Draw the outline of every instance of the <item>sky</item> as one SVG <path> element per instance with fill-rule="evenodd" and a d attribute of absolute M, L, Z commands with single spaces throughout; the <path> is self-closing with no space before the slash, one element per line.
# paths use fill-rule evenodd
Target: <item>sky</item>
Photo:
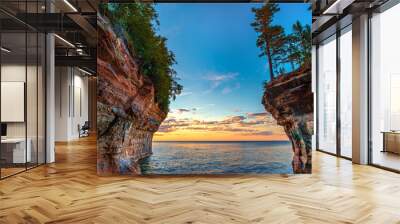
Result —
<path fill-rule="evenodd" d="M 157 28 L 157 33 L 167 38 L 167 46 L 175 54 L 177 63 L 174 67 L 180 79 L 179 83 L 183 85 L 183 92 L 170 105 L 170 111 L 167 117 L 154 137 L 154 141 L 259 141 L 288 140 L 282 127 L 278 126 L 270 114 L 266 112 L 261 102 L 263 93 L 263 83 L 269 78 L 266 57 L 259 58 L 260 50 L 256 45 L 257 34 L 250 24 L 254 21 L 253 7 L 261 7 L 261 3 L 158 3 L 155 7 L 158 13 L 160 24 Z M 280 10 L 274 18 L 274 23 L 283 26 L 286 32 L 290 34 L 292 25 L 298 20 L 303 24 L 311 24 L 311 14 L 308 10 L 308 4 L 294 3 L 279 4 Z"/>

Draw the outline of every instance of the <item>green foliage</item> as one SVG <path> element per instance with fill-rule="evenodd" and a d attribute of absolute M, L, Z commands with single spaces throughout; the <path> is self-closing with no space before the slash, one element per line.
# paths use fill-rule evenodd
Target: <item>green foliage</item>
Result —
<path fill-rule="evenodd" d="M 294 58 L 300 66 L 304 64 L 308 64 L 307 65 L 311 63 L 311 51 L 312 47 L 311 42 L 311 29 L 310 25 L 303 26 L 299 21 L 295 21 L 297 22 L 293 25 L 293 32 L 291 35 L 292 38 L 294 43 L 296 43 L 294 52 L 295 56 Z"/>
<path fill-rule="evenodd" d="M 270 80 L 273 80 L 274 76 L 274 66 L 273 51 L 279 50 L 276 46 L 275 48 L 273 44 L 280 43 L 280 38 L 283 34 L 283 28 L 279 26 L 273 26 L 273 18 L 274 14 L 280 10 L 277 4 L 273 3 L 274 4 L 264 4 L 264 6 L 260 8 L 253 8 L 252 10 L 255 15 L 255 21 L 251 25 L 259 35 L 256 44 L 262 51 L 259 57 L 266 56 L 269 64 Z"/>
<path fill-rule="evenodd" d="M 259 35 L 256 42 L 257 46 L 261 49 L 262 53 L 258 56 L 266 56 L 268 61 L 270 76 L 270 80 L 273 80 L 275 74 L 282 74 L 286 72 L 285 69 L 287 64 L 290 64 L 292 71 L 306 66 L 310 66 L 311 62 L 311 27 L 308 25 L 303 26 L 298 20 L 293 26 L 293 32 L 290 34 L 286 34 L 282 26 L 273 24 L 273 16 L 280 10 L 277 4 L 273 3 L 266 3 L 260 8 L 253 8 L 252 10 L 255 15 L 255 20 L 251 25 Z"/>
<path fill-rule="evenodd" d="M 171 68 L 176 63 L 174 54 L 168 50 L 166 43 L 167 39 L 155 33 L 156 27 L 159 25 L 158 16 L 152 4 L 148 3 L 139 3 L 123 4 L 109 3 L 101 5 L 101 10 L 110 20 L 114 26 L 122 28 L 125 33 L 131 53 L 138 61 L 141 73 L 151 79 L 155 88 L 156 95 L 155 100 L 163 111 L 167 112 L 169 107 L 170 99 L 175 99 L 181 92 L 183 87 L 177 82 L 176 72 Z"/>

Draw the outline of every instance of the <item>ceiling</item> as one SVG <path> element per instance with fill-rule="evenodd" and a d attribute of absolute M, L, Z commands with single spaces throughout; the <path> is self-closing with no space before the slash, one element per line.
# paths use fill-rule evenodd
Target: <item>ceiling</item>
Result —
<path fill-rule="evenodd" d="M 364 13 L 372 12 L 377 8 L 389 1 L 387 0 L 312 0 L 313 21 L 312 28 L 313 43 L 316 44 L 321 40 L 335 33 L 337 29 L 341 29 L 346 26 L 352 23 L 352 19 Z"/>
<path fill-rule="evenodd" d="M 0 0 L 0 28 L 2 32 L 2 45 L 12 52 L 6 52 L 2 51 L 2 55 L 6 55 L 7 60 L 15 62 L 20 61 L 26 62 L 25 57 L 29 59 L 37 57 L 37 51 L 41 49 L 43 44 L 38 45 L 35 37 L 41 33 L 48 32 L 57 34 L 55 41 L 56 66 L 61 65 L 78 66 L 91 71 L 96 71 L 96 65 L 97 27 L 97 6 L 101 0 L 47 0 L 47 5 L 45 0 L 34 1 L 18 0 Z M 44 41 L 44 37 L 39 39 Z"/>

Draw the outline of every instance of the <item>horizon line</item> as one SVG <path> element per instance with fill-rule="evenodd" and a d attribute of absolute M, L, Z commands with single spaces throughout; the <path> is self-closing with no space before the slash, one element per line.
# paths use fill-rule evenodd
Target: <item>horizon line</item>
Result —
<path fill-rule="evenodd" d="M 290 140 L 155 140 L 151 142 L 290 142 Z"/>

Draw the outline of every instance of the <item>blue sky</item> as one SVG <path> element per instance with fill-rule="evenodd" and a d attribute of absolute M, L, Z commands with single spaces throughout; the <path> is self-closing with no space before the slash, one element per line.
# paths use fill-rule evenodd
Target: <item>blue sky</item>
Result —
<path fill-rule="evenodd" d="M 178 116 L 182 119 L 213 120 L 222 120 L 227 117 L 244 115 L 248 113 L 255 113 L 266 112 L 261 103 L 263 92 L 263 84 L 268 78 L 266 59 L 258 57 L 260 49 L 256 47 L 257 34 L 250 25 L 254 19 L 254 15 L 250 9 L 254 7 L 260 7 L 262 3 L 186 3 L 182 4 L 160 3 L 155 5 L 159 16 L 160 25 L 157 32 L 168 39 L 167 44 L 169 49 L 175 54 L 178 64 L 174 66 L 184 90 L 170 106 L 170 117 Z M 292 25 L 297 19 L 303 24 L 311 24 L 311 13 L 307 10 L 309 5 L 292 3 L 278 5 L 282 9 L 275 16 L 275 23 L 283 26 L 286 32 L 291 32 Z"/>

